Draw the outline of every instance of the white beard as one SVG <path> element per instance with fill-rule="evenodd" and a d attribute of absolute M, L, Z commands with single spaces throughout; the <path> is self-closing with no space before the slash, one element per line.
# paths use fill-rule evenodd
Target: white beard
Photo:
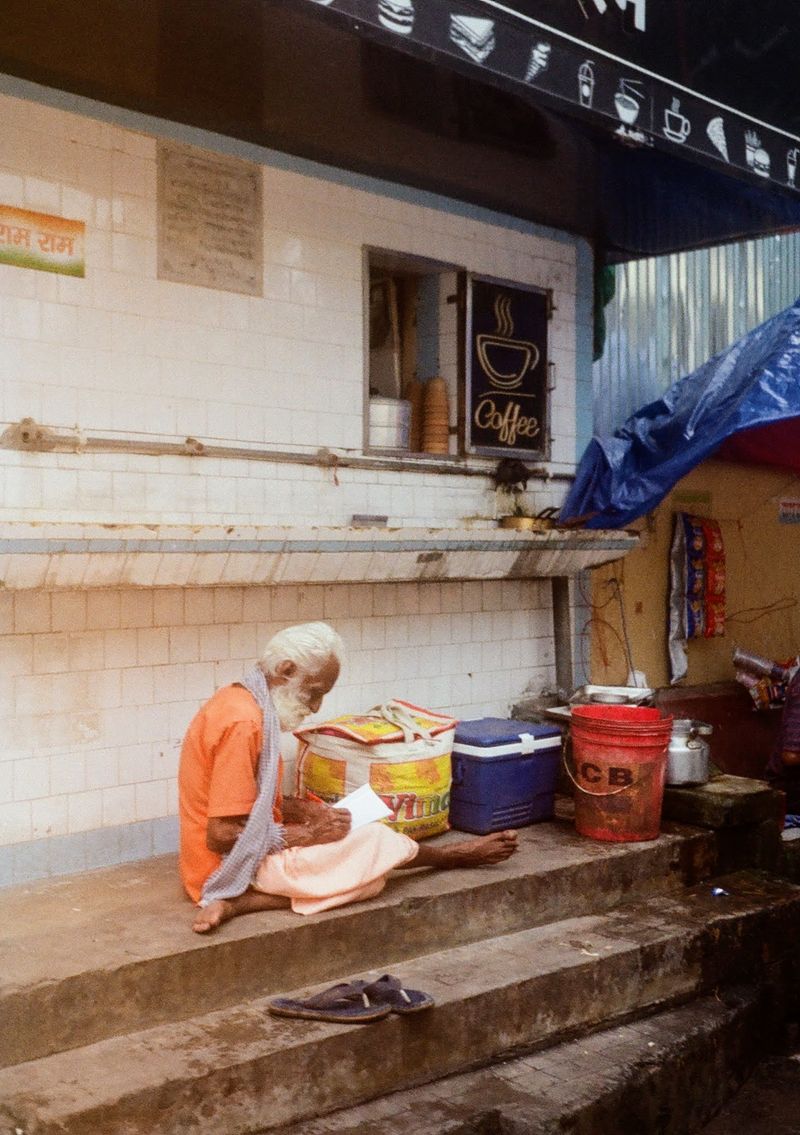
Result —
<path fill-rule="evenodd" d="M 281 731 L 290 732 L 298 728 L 310 713 L 309 707 L 297 691 L 300 684 L 293 682 L 285 685 L 277 686 L 270 689 L 270 695 L 279 720 Z"/>

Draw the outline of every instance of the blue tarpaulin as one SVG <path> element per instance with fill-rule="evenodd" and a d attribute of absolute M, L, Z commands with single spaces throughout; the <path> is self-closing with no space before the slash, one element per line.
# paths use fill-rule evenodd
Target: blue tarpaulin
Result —
<path fill-rule="evenodd" d="M 685 474 L 708 457 L 774 465 L 800 473 L 800 300 L 673 385 L 662 397 L 639 410 L 611 437 L 592 439 L 580 462 L 574 483 L 560 515 L 560 521 L 582 519 L 586 528 L 621 528 L 653 509 Z"/>

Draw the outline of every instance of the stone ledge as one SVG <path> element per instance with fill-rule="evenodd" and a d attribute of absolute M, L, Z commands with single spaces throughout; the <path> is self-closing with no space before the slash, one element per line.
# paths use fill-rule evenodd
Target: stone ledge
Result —
<path fill-rule="evenodd" d="M 375 529 L 314 527 L 119 525 L 2 522 L 0 526 L 0 586 L 8 590 L 107 587 L 179 587 L 415 581 L 482 580 L 563 577 L 621 558 L 636 546 L 639 538 L 631 532 L 555 529 L 539 532 L 519 532 L 486 527 L 395 528 Z"/>
<path fill-rule="evenodd" d="M 782 808 L 782 794 L 771 789 L 765 781 L 719 773 L 711 778 L 707 784 L 692 786 L 667 786 L 664 796 L 663 818 L 686 824 L 717 829 L 755 825 L 774 819 L 777 827 Z"/>

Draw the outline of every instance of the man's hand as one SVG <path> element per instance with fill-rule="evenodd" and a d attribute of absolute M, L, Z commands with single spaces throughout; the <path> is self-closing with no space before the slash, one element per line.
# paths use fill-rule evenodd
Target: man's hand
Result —
<path fill-rule="evenodd" d="M 322 801 L 295 797 L 284 797 L 282 803 L 282 811 L 284 822 L 288 824 L 303 824 L 309 821 L 319 813 L 320 809 L 326 809 L 330 807 Z"/>
<path fill-rule="evenodd" d="M 329 807 L 321 808 L 306 822 L 312 836 L 312 844 L 319 844 L 335 842 L 343 838 L 349 833 L 351 826 L 351 813 L 345 809 Z"/>
<path fill-rule="evenodd" d="M 287 824 L 285 828 L 288 847 L 299 847 L 335 842 L 343 838 L 350 832 L 351 816 L 348 810 L 317 805 L 307 820 L 301 824 Z"/>
<path fill-rule="evenodd" d="M 209 817 L 206 834 L 206 845 L 210 851 L 223 855 L 227 854 L 232 848 L 247 823 L 248 815 L 241 816 L 221 817 Z"/>

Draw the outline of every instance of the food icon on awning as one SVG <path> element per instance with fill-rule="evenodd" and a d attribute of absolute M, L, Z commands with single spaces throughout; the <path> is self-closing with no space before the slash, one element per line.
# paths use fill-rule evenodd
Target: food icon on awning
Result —
<path fill-rule="evenodd" d="M 525 82 L 531 82 L 548 67 L 551 50 L 551 45 L 546 42 L 538 42 L 532 48 L 528 65 L 525 76 Z"/>
<path fill-rule="evenodd" d="M 382 26 L 396 34 L 409 35 L 413 29 L 415 11 L 412 0 L 379 0 L 378 9 L 378 19 Z"/>
<path fill-rule="evenodd" d="M 621 124 L 615 133 L 627 141 L 632 142 L 646 143 L 647 137 L 643 131 L 635 128 L 645 96 L 643 85 L 640 80 L 621 78 L 614 100 L 617 114 L 620 120 Z"/>
<path fill-rule="evenodd" d="M 578 71 L 578 85 L 579 101 L 582 106 L 590 108 L 593 104 L 595 80 L 593 60 L 586 60 L 581 65 Z"/>
<path fill-rule="evenodd" d="M 453 14 L 450 19 L 450 40 L 477 63 L 483 63 L 495 47 L 494 21 L 489 19 Z"/>
<path fill-rule="evenodd" d="M 663 133 L 669 140 L 679 144 L 684 144 L 691 132 L 691 124 L 689 119 L 680 112 L 680 102 L 679 98 L 673 98 L 669 109 L 664 110 L 664 118 Z"/>
<path fill-rule="evenodd" d="M 748 166 L 758 175 L 765 178 L 769 176 L 771 161 L 770 156 L 762 146 L 761 138 L 755 131 L 749 130 L 745 132 L 745 155 Z"/>
<path fill-rule="evenodd" d="M 730 161 L 727 144 L 727 140 L 725 132 L 724 119 L 720 116 L 716 116 L 709 121 L 706 128 L 707 135 L 712 143 L 722 156 L 726 162 Z"/>

